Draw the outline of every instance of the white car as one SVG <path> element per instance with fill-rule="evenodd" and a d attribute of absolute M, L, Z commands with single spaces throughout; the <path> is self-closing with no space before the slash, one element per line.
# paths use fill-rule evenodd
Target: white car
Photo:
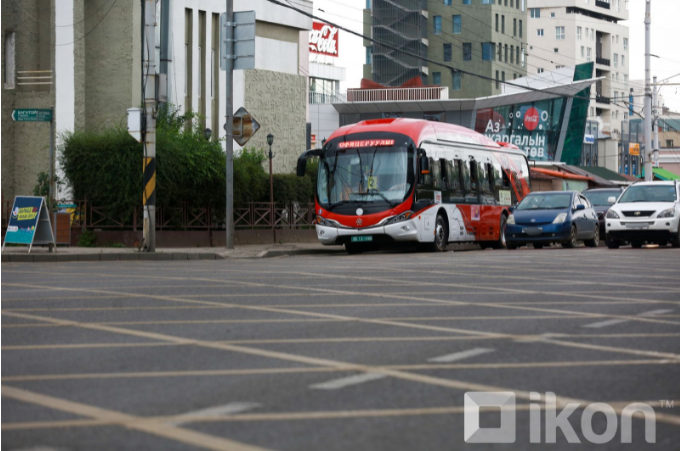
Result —
<path fill-rule="evenodd" d="M 616 249 L 627 240 L 635 248 L 641 247 L 644 243 L 666 245 L 670 242 L 674 248 L 680 247 L 680 183 L 676 181 L 662 182 L 637 182 L 627 188 L 617 199 L 611 196 L 608 200 L 612 206 L 607 213 L 605 218 L 606 230 L 606 244 L 611 249 Z"/>

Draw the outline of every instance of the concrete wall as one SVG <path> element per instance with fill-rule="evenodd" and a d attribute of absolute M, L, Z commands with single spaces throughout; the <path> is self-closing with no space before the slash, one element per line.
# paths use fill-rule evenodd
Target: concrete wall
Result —
<path fill-rule="evenodd" d="M 21 8 L 14 2 L 5 1 L 1 4 L 3 40 L 2 61 L 3 80 L 1 124 L 2 140 L 1 154 L 2 170 L 1 192 L 4 199 L 11 199 L 16 195 L 32 195 L 39 172 L 49 172 L 49 135 L 50 125 L 46 122 L 13 122 L 11 116 L 13 109 L 26 108 L 48 108 L 55 104 L 54 85 L 39 85 L 29 86 L 17 84 L 27 81 L 16 79 L 13 85 L 4 83 L 4 75 L 6 68 L 4 45 L 5 38 L 10 32 L 15 32 L 15 70 L 21 71 L 51 70 L 54 62 L 52 47 L 55 37 L 53 28 L 48 24 L 53 22 L 54 14 L 53 3 L 48 0 L 26 0 L 21 2 Z M 48 82 L 54 79 L 40 79 L 32 81 Z M 32 75 L 49 76 L 53 74 L 41 73 Z"/>
<path fill-rule="evenodd" d="M 254 147 L 260 149 L 268 149 L 266 138 L 269 133 L 275 136 L 273 151 L 275 155 L 273 162 L 275 172 L 295 172 L 297 158 L 306 148 L 306 100 L 307 78 L 303 76 L 263 70 L 255 69 L 244 71 L 244 106 L 259 122 L 261 127 L 257 134 L 248 142 L 247 147 Z"/>

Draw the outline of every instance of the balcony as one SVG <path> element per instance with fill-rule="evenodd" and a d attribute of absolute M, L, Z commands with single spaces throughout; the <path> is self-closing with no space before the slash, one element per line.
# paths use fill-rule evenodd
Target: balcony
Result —
<path fill-rule="evenodd" d="M 597 58 L 596 56 L 596 63 L 600 65 L 609 66 L 611 65 L 609 59 L 603 58 L 598 56 Z"/>
<path fill-rule="evenodd" d="M 449 98 L 449 91 L 448 87 L 437 86 L 408 88 L 365 89 L 349 89 L 347 93 L 346 102 L 365 102 L 388 101 L 407 101 L 430 100 L 441 100 Z"/>
<path fill-rule="evenodd" d="M 609 104 L 611 103 L 611 99 L 610 97 L 606 97 L 599 94 L 597 94 L 596 97 L 596 102 L 599 103 L 605 104 Z"/>
<path fill-rule="evenodd" d="M 596 0 L 595 3 L 596 6 L 599 7 L 607 9 L 610 9 L 611 4 L 607 1 L 600 0 Z"/>
<path fill-rule="evenodd" d="M 345 103 L 347 100 L 345 95 L 338 93 L 326 94 L 328 93 L 309 91 L 309 105 L 325 104 L 340 103 Z"/>

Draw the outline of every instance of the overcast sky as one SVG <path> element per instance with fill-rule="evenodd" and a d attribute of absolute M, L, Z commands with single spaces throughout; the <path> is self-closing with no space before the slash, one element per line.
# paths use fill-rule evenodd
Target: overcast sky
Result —
<path fill-rule="evenodd" d="M 652 76 L 656 75 L 661 80 L 680 74 L 680 51 L 679 38 L 680 0 L 652 0 L 652 54 L 660 56 L 652 59 Z M 314 14 L 320 17 L 357 32 L 363 33 L 362 11 L 365 6 L 365 0 L 314 0 Z M 622 23 L 629 27 L 630 47 L 630 80 L 644 80 L 644 67 L 645 35 L 644 22 L 645 0 L 630 0 L 630 20 Z M 347 68 L 346 81 L 340 85 L 343 92 L 348 88 L 358 87 L 362 77 L 365 52 L 361 39 L 341 30 L 339 36 L 339 58 L 327 58 L 328 61 L 335 60 L 333 64 Z M 661 89 L 666 106 L 680 113 L 680 86 L 668 86 Z M 680 76 L 668 81 L 680 84 Z M 327 57 L 319 57 L 321 62 Z"/>

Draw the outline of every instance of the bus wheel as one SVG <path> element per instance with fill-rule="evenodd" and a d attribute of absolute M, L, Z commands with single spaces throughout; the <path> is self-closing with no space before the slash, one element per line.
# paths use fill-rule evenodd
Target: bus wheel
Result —
<path fill-rule="evenodd" d="M 438 214 L 436 220 L 435 224 L 434 237 L 434 242 L 432 245 L 432 250 L 436 252 L 445 252 L 447 247 L 448 230 L 447 225 L 442 215 Z"/>
<path fill-rule="evenodd" d="M 507 218 L 505 215 L 501 215 L 500 226 L 500 231 L 499 238 L 497 242 L 493 243 L 493 249 L 506 249 L 507 247 L 506 235 L 505 234 L 507 222 Z"/>

